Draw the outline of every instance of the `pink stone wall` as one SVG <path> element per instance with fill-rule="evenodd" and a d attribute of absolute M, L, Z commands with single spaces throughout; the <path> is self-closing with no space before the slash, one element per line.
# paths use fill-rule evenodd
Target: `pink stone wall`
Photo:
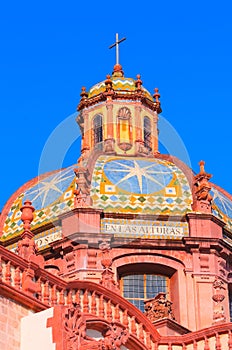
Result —
<path fill-rule="evenodd" d="M 20 350 L 20 326 L 21 318 L 28 315 L 30 311 L 16 302 L 10 299 L 0 296 L 0 350 Z"/>

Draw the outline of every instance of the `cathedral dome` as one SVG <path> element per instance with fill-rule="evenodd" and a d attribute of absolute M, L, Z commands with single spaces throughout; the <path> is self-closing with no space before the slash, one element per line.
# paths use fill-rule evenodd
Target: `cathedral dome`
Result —
<path fill-rule="evenodd" d="M 96 158 L 96 152 L 92 152 L 81 164 L 72 166 L 42 175 L 27 182 L 12 195 L 3 209 L 0 222 L 0 228 L 2 232 L 1 241 L 11 240 L 20 235 L 23 230 L 20 209 L 26 199 L 31 200 L 35 209 L 32 230 L 39 238 L 50 234 L 57 235 L 60 228 L 58 221 L 60 215 L 75 208 L 75 201 L 76 175 L 79 169 L 88 169 L 88 174 L 90 189 L 91 208 L 102 210 L 107 217 L 127 214 L 132 215 L 137 219 L 141 218 L 162 217 L 183 217 L 186 213 L 195 212 L 192 208 L 193 200 L 192 185 L 195 177 L 190 168 L 174 157 L 169 157 L 160 155 L 156 158 L 107 155 L 101 151 Z M 228 229 L 232 232 L 232 198 L 228 193 L 215 184 L 211 184 L 212 206 L 213 215 L 223 221 Z"/>
<path fill-rule="evenodd" d="M 174 157 L 161 155 L 158 150 L 158 115 L 161 111 L 158 88 L 153 96 L 142 86 L 142 82 L 138 74 L 136 80 L 129 78 L 125 78 L 121 66 L 117 63 L 111 76 L 108 75 L 106 80 L 93 86 L 88 93 L 82 88 L 81 100 L 78 106 L 79 113 L 77 118 L 82 134 L 82 149 L 78 164 L 40 176 L 28 182 L 12 195 L 6 204 L 0 217 L 1 241 L 13 241 L 23 230 L 20 208 L 26 200 L 30 200 L 35 209 L 32 230 L 39 237 L 61 230 L 60 223 L 60 215 L 82 206 L 102 211 L 105 217 L 123 217 L 135 215 L 136 219 L 142 216 L 145 221 L 157 217 L 175 217 L 182 218 L 189 212 L 197 212 L 198 208 L 194 204 L 196 192 L 201 201 L 207 199 L 210 204 L 210 212 L 225 223 L 226 227 L 232 231 L 232 197 L 219 187 L 208 182 L 211 176 L 202 170 L 198 175 L 194 176 L 193 172 L 179 160 Z"/>

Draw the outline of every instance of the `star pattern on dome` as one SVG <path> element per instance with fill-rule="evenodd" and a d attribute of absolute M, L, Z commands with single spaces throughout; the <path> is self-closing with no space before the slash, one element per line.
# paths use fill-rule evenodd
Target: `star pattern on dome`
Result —
<path fill-rule="evenodd" d="M 211 192 L 213 196 L 213 202 L 219 211 L 220 211 L 227 216 L 227 217 L 232 218 L 232 201 L 221 192 L 214 187 L 213 187 L 211 191 Z"/>
<path fill-rule="evenodd" d="M 32 202 L 35 209 L 43 208 L 47 206 L 59 198 L 64 192 L 74 177 L 73 167 L 69 167 L 68 169 L 62 170 L 57 173 L 39 181 L 38 183 L 25 193 L 24 198 L 28 199 Z"/>
<path fill-rule="evenodd" d="M 106 175 L 109 179 L 114 185 L 119 187 L 126 191 L 144 194 L 158 191 L 169 183 L 172 178 L 172 171 L 165 166 L 160 164 L 156 164 L 141 160 L 122 160 L 118 161 L 112 161 L 105 164 L 104 170 Z"/>

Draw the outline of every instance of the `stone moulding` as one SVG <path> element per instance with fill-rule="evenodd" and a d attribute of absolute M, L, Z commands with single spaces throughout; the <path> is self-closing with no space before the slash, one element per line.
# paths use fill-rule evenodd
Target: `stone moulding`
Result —
<path fill-rule="evenodd" d="M 228 345 L 225 349 L 232 350 L 232 323 L 226 323 L 217 325 L 198 331 L 178 336 L 161 336 L 153 325 L 141 311 L 131 304 L 121 296 L 111 291 L 96 283 L 87 281 L 79 281 L 67 282 L 43 269 L 33 262 L 29 262 L 13 253 L 0 246 L 0 290 L 1 295 L 11 298 L 37 312 L 53 307 L 63 307 L 72 305 L 73 302 L 80 303 L 81 307 L 81 312 L 86 314 L 91 318 L 101 318 L 109 322 L 120 322 L 133 333 L 134 338 L 138 340 L 136 349 L 159 349 L 159 346 L 168 344 L 182 346 L 182 349 L 187 349 L 188 345 L 204 341 L 206 346 L 213 338 L 219 349 L 225 342 L 225 338 Z M 36 287 L 35 289 L 24 289 L 23 272 L 29 269 L 34 272 L 29 275 Z M 142 340 L 146 338 L 144 347 L 138 346 Z"/>

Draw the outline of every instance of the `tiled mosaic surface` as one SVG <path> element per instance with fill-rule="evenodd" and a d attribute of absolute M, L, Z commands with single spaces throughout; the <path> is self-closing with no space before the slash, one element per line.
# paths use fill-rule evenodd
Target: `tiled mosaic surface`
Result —
<path fill-rule="evenodd" d="M 217 217 L 222 220 L 227 224 L 227 228 L 231 230 L 232 232 L 232 201 L 224 194 L 218 189 L 214 187 L 212 187 L 211 194 L 213 198 L 212 206 L 213 214 Z"/>
<path fill-rule="evenodd" d="M 20 209 L 26 199 L 30 200 L 35 208 L 34 217 L 32 224 L 32 229 L 41 226 L 41 225 L 52 221 L 56 219 L 58 215 L 71 209 L 74 205 L 73 191 L 75 184 L 75 174 L 73 170 L 75 166 L 71 166 L 65 169 L 62 169 L 49 176 L 42 179 L 38 179 L 37 183 L 20 194 L 14 201 L 11 207 L 7 218 L 4 225 L 2 239 L 6 239 L 18 234 L 22 231 L 21 213 Z"/>
<path fill-rule="evenodd" d="M 131 91 L 135 91 L 136 89 L 135 80 L 131 78 L 126 78 L 120 77 L 122 78 L 111 77 L 113 85 L 113 89 L 122 92 L 120 93 Z M 89 98 L 97 95 L 105 91 L 106 88 L 105 83 L 104 81 L 101 82 L 93 86 L 89 91 L 88 98 L 89 96 Z M 141 88 L 145 94 L 147 98 L 153 101 L 153 98 L 147 89 L 146 89 L 142 86 Z"/>
<path fill-rule="evenodd" d="M 167 161 L 155 159 L 136 158 L 104 156 L 100 156 L 96 162 L 92 178 L 91 191 L 91 197 L 93 201 L 93 206 L 104 209 L 105 212 L 128 213 L 157 214 L 174 214 L 181 215 L 191 210 L 192 196 L 191 190 L 187 179 L 183 172 L 172 163 Z"/>

